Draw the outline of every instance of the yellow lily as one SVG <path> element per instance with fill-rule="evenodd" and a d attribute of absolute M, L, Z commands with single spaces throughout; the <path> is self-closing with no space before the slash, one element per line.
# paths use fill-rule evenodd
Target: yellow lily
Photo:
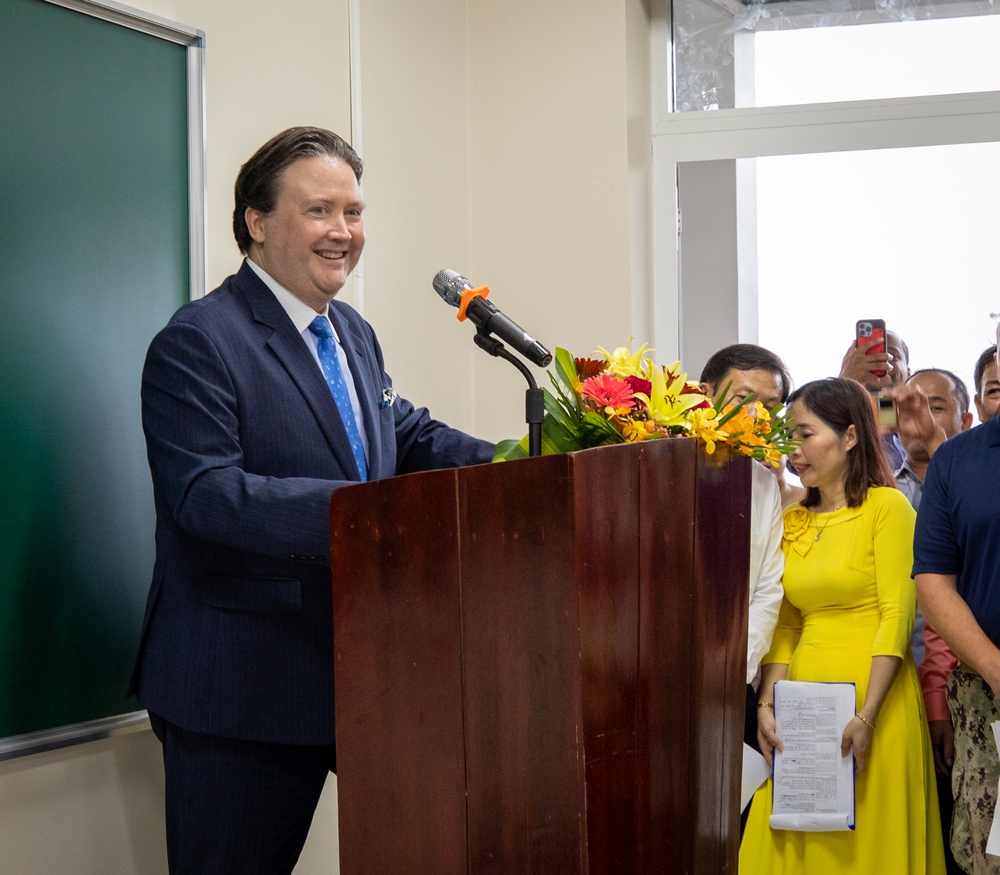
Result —
<path fill-rule="evenodd" d="M 605 348 L 598 346 L 596 352 L 600 353 L 608 362 L 607 372 L 621 378 L 632 376 L 648 379 L 648 370 L 655 369 L 649 359 L 644 360 L 644 354 L 648 347 L 648 343 L 643 345 L 633 354 L 628 347 L 620 347 L 609 353 Z"/>
<path fill-rule="evenodd" d="M 689 411 L 698 407 L 704 400 L 703 396 L 683 392 L 686 387 L 686 373 L 680 373 L 680 362 L 676 362 L 668 368 L 651 367 L 647 377 L 651 384 L 650 397 L 637 392 L 635 396 L 645 403 L 654 422 L 663 429 L 678 428 L 689 431 L 691 427 Z M 667 374 L 670 378 L 668 383 Z"/>

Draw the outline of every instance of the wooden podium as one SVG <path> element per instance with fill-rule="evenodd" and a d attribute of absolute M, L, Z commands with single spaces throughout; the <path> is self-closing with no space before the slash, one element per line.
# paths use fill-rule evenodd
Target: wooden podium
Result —
<path fill-rule="evenodd" d="M 750 460 L 719 449 L 714 458 L 694 439 L 678 439 L 411 475 L 338 490 L 331 501 L 341 871 L 346 875 L 518 875 L 736 873 L 747 632 Z"/>

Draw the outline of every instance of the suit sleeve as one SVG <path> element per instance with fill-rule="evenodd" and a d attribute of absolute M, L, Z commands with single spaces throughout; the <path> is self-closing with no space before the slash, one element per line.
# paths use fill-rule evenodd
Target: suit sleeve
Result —
<path fill-rule="evenodd" d="M 393 405 L 396 462 L 394 474 L 402 474 L 491 462 L 495 444 L 474 437 L 432 417 L 426 407 L 417 407 L 403 397 L 398 397 Z M 393 382 L 385 371 L 382 350 L 373 329 L 366 323 L 362 323 L 368 335 L 368 340 L 375 352 L 381 388 L 390 388 Z"/>
<path fill-rule="evenodd" d="M 426 408 L 415 408 L 410 402 L 400 398 L 395 406 L 399 408 L 396 413 L 397 474 L 491 462 L 494 450 L 494 444 L 473 437 L 432 418 Z"/>
<path fill-rule="evenodd" d="M 143 428 L 160 513 L 166 512 L 175 525 L 191 536 L 244 551 L 283 558 L 296 557 L 329 558 L 328 502 L 333 490 L 350 482 L 316 477 L 281 477 L 247 473 L 241 437 L 241 405 L 249 400 L 240 396 L 230 369 L 211 338 L 200 327 L 177 320 L 168 325 L 151 343 L 144 368 L 141 392 Z"/>

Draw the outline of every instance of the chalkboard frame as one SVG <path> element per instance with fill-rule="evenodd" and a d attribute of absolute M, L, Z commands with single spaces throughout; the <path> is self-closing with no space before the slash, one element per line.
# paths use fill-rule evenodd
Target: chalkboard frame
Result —
<path fill-rule="evenodd" d="M 204 66 L 205 34 L 201 30 L 174 22 L 115 2 L 90 0 L 40 0 L 51 5 L 62 7 L 181 46 L 185 49 L 187 96 L 188 231 L 189 239 L 189 296 L 194 299 L 206 293 L 207 251 L 206 242 L 207 206 L 205 168 L 205 95 Z M 105 738 L 149 728 L 146 711 L 132 711 L 89 721 L 0 738 L 0 761 Z"/>

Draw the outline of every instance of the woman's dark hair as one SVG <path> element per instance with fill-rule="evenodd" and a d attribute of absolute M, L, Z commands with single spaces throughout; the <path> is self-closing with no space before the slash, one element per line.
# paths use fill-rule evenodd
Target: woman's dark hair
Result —
<path fill-rule="evenodd" d="M 847 452 L 847 469 L 845 477 L 845 497 L 849 508 L 862 505 L 869 487 L 877 486 L 896 487 L 895 478 L 886 459 L 871 397 L 866 389 L 855 380 L 843 378 L 827 378 L 806 383 L 791 394 L 788 400 L 789 405 L 798 401 L 842 437 L 852 424 L 855 428 L 858 442 Z M 816 506 L 820 499 L 819 489 L 809 487 L 803 504 L 806 508 Z"/>
<path fill-rule="evenodd" d="M 360 183 L 363 167 L 361 159 L 349 144 L 337 134 L 321 128 L 300 126 L 288 129 L 278 134 L 262 146 L 241 168 L 235 183 L 235 203 L 233 217 L 233 231 L 241 253 L 248 254 L 252 239 L 245 220 L 245 209 L 252 208 L 266 214 L 274 209 L 282 173 L 294 161 L 304 158 L 328 156 L 342 159 L 350 166 Z"/>

